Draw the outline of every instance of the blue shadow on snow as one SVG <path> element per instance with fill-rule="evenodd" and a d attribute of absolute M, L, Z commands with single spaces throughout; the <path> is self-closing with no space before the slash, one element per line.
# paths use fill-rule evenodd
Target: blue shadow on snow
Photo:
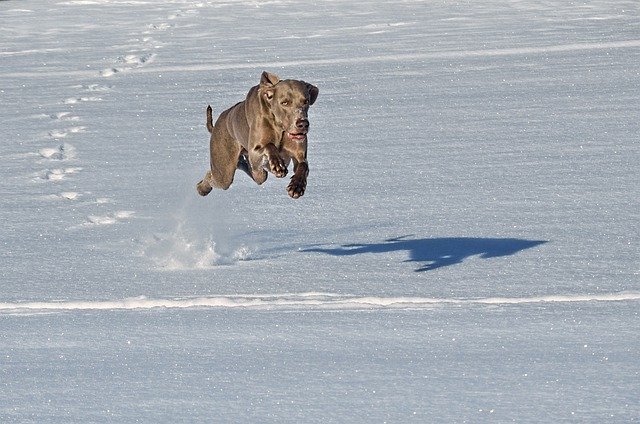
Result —
<path fill-rule="evenodd" d="M 462 263 L 466 258 L 479 255 L 482 259 L 513 255 L 521 251 L 546 243 L 546 241 L 517 239 L 513 238 L 473 238 L 469 237 L 408 239 L 409 235 L 396 238 L 388 239 L 381 243 L 363 244 L 350 244 L 335 248 L 309 248 L 302 251 L 323 253 L 338 256 L 345 256 L 369 253 L 382 253 L 398 251 L 408 251 L 410 259 L 405 262 L 418 262 L 423 264 L 415 272 L 421 272 Z"/>

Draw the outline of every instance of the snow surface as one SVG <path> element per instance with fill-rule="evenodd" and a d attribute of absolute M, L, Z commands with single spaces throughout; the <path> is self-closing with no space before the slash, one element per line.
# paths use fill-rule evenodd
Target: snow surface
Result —
<path fill-rule="evenodd" d="M 640 420 L 640 184 L 640 7 L 637 1 L 360 1 L 221 1 L 29 0 L 0 2 L 0 199 L 0 422 L 9 422 L 579 422 L 632 422 Z M 272 177 L 260 188 L 240 172 L 230 190 L 199 198 L 194 188 L 209 164 L 205 109 L 211 103 L 216 114 L 244 98 L 263 70 L 317 84 L 321 94 L 310 112 L 309 185 L 302 199 L 289 199 L 285 181 Z"/>

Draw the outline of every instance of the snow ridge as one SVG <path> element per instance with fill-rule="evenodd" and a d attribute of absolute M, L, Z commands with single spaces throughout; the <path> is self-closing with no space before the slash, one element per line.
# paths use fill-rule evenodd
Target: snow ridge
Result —
<path fill-rule="evenodd" d="M 117 73 L 135 69 L 139 72 L 160 72 L 164 73 L 175 72 L 195 72 L 248 69 L 254 69 L 258 65 L 264 68 L 272 68 L 296 66 L 310 66 L 354 64 L 454 59 L 502 57 L 549 54 L 617 49 L 631 49 L 640 47 L 640 38 L 618 41 L 607 41 L 591 43 L 575 43 L 528 47 L 464 50 L 449 50 L 411 53 L 401 53 L 374 55 L 330 58 L 319 58 L 301 59 L 293 61 L 262 62 L 258 63 L 233 61 L 228 63 L 220 63 L 214 62 L 191 64 L 157 66 L 145 69 L 141 66 L 154 60 L 157 55 L 153 54 L 140 56 L 134 55 L 116 58 L 116 66 L 101 71 L 100 76 L 109 77 Z M 93 77 L 94 71 L 80 70 L 49 71 L 46 76 L 71 76 L 79 78 Z M 8 77 L 43 77 L 40 71 L 28 71 L 10 72 L 2 74 Z M 155 30 L 162 30 L 164 27 L 151 27 Z M 84 98 L 77 100 L 92 101 L 91 99 Z"/>
<path fill-rule="evenodd" d="M 510 305 L 544 303 L 607 302 L 634 301 L 640 300 L 640 292 L 629 292 L 575 295 L 550 295 L 526 297 L 496 297 L 472 299 L 405 297 L 385 297 L 344 295 L 328 293 L 307 292 L 309 293 L 262 295 L 237 295 L 202 297 L 182 299 L 151 299 L 143 296 L 118 300 L 90 301 L 56 301 L 0 303 L 0 312 L 8 313 L 30 311 L 110 310 L 147 310 L 157 308 L 229 308 L 271 310 L 298 310 L 302 309 L 327 310 L 418 309 L 426 309 L 446 305 Z"/>

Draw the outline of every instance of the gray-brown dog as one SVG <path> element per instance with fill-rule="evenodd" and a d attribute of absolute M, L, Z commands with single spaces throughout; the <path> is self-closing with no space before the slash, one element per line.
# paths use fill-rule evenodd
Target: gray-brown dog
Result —
<path fill-rule="evenodd" d="M 279 178 L 286 177 L 288 170 L 287 168 L 292 159 L 294 164 L 294 173 L 287 188 L 288 194 L 293 198 L 298 198 L 303 195 L 306 188 L 309 169 L 307 161 L 307 134 L 309 129 L 308 112 L 309 106 L 315 102 L 319 92 L 318 88 L 303 81 L 295 80 L 282 80 L 274 74 L 263 71 L 260 84 L 251 88 L 245 100 L 222 112 L 213 126 L 212 121 L 212 108 L 207 106 L 207 128 L 211 134 L 210 143 L 211 169 L 197 185 L 198 194 L 205 196 L 215 187 L 226 190 L 232 184 L 236 169 L 241 169 L 251 176 L 256 183 L 261 184 L 268 178 L 267 170 Z"/>

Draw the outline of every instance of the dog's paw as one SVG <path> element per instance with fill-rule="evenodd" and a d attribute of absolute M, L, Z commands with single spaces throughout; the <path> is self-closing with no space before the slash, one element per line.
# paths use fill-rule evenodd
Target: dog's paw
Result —
<path fill-rule="evenodd" d="M 286 176 L 288 172 L 288 170 L 281 158 L 278 156 L 269 156 L 269 168 L 272 173 L 278 178 L 282 178 Z"/>
<path fill-rule="evenodd" d="M 204 181 L 201 181 L 196 185 L 197 191 L 201 196 L 207 196 L 212 190 L 212 189 L 211 185 L 207 183 L 203 180 Z"/>
<path fill-rule="evenodd" d="M 304 194 L 306 187 L 306 183 L 307 185 L 306 179 L 302 178 L 298 178 L 292 177 L 287 189 L 289 196 L 295 199 L 300 197 Z"/>

